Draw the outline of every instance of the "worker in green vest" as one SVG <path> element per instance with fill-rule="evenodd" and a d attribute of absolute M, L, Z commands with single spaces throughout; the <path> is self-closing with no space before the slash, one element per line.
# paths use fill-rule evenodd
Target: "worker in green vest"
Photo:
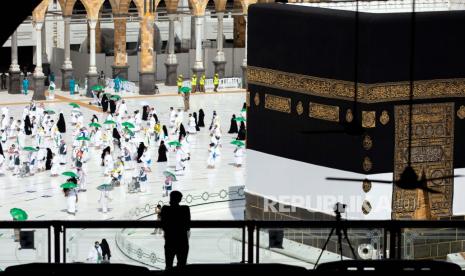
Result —
<path fill-rule="evenodd" d="M 205 92 L 205 81 L 206 77 L 205 74 L 202 74 L 202 75 L 199 81 L 200 87 L 200 92 Z"/>
<path fill-rule="evenodd" d="M 196 90 L 197 86 L 197 78 L 196 74 L 194 74 L 191 79 L 192 93 L 195 93 L 197 89 Z"/>
<path fill-rule="evenodd" d="M 181 92 L 181 90 L 183 83 L 183 76 L 184 75 L 180 74 L 177 79 L 178 94 L 182 93 Z"/>
<path fill-rule="evenodd" d="M 214 92 L 218 92 L 219 81 L 219 77 L 218 73 L 215 73 L 213 80 L 214 88 Z"/>

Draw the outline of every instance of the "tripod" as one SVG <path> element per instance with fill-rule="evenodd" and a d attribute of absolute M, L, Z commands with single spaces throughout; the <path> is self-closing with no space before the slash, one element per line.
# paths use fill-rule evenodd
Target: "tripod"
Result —
<path fill-rule="evenodd" d="M 357 259 L 353 246 L 352 246 L 347 234 L 347 230 L 345 227 L 341 227 L 340 225 L 342 221 L 341 218 L 341 213 L 337 207 L 335 211 L 336 215 L 337 226 L 333 228 L 332 228 L 322 249 L 318 258 L 314 266 L 316 268 L 334 232 L 336 232 L 336 233 L 338 240 L 338 245 L 340 254 L 341 262 L 343 259 L 342 238 L 344 234 L 344 239 L 346 240 L 348 244 L 352 254 L 354 257 L 354 259 Z"/>

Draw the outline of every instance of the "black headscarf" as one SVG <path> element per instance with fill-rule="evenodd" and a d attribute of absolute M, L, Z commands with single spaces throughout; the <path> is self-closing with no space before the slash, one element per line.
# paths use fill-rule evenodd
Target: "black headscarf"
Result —
<path fill-rule="evenodd" d="M 26 115 L 24 122 L 25 129 L 24 130 L 26 135 L 31 135 L 32 133 L 32 125 L 30 120 L 29 115 Z"/>
<path fill-rule="evenodd" d="M 142 119 L 143 121 L 147 121 L 149 112 L 149 107 L 148 105 L 144 105 L 142 109 Z"/>
<path fill-rule="evenodd" d="M 238 133 L 238 129 L 236 119 L 235 121 L 236 117 L 234 113 L 232 116 L 230 128 L 228 132 L 228 133 L 232 134 L 234 133 Z"/>
<path fill-rule="evenodd" d="M 115 100 L 111 100 L 109 101 L 110 113 L 113 114 L 116 112 L 116 104 Z"/>
<path fill-rule="evenodd" d="M 94 114 L 92 118 L 92 122 L 98 122 L 99 121 L 97 116 Z"/>
<path fill-rule="evenodd" d="M 2 148 L 2 144 L 0 141 L 0 155 L 3 155 L 4 157 L 3 146 Z"/>
<path fill-rule="evenodd" d="M 241 140 L 242 141 L 246 140 L 246 132 L 245 123 L 243 122 L 241 122 L 240 128 L 238 133 L 237 140 Z"/>
<path fill-rule="evenodd" d="M 163 129 L 164 136 L 166 137 L 170 136 L 168 134 L 168 131 L 166 125 L 163 125 L 162 129 Z"/>
<path fill-rule="evenodd" d="M 64 117 L 62 113 L 60 113 L 58 123 L 57 121 L 57 126 L 60 133 L 66 133 L 66 125 Z"/>
<path fill-rule="evenodd" d="M 102 255 L 105 256 L 111 257 L 111 253 L 110 248 L 106 240 L 107 239 L 102 239 L 101 243 L 100 244 L 101 249 L 102 251 Z"/>
<path fill-rule="evenodd" d="M 102 107 L 103 112 L 107 112 L 108 108 L 108 99 L 107 95 L 104 94 L 102 97 L 101 101 Z"/>
<path fill-rule="evenodd" d="M 104 157 L 105 159 L 106 152 L 111 153 L 111 149 L 110 146 L 107 146 L 107 147 L 103 149 L 101 156 L 102 162 L 102 167 L 104 163 Z"/>
<path fill-rule="evenodd" d="M 186 131 L 182 123 L 180 124 L 179 137 L 184 136 L 185 138 L 186 134 Z"/>
<path fill-rule="evenodd" d="M 244 102 L 243 105 L 242 109 L 246 109 L 247 107 L 246 102 Z"/>
<path fill-rule="evenodd" d="M 142 141 L 139 145 L 138 149 L 137 150 L 137 162 L 140 163 L 141 163 L 140 157 L 141 158 L 144 152 L 145 146 L 145 145 Z"/>
<path fill-rule="evenodd" d="M 46 170 L 50 170 L 51 168 L 51 162 L 53 158 L 53 154 L 50 148 L 45 149 L 47 150 L 46 161 Z"/>
<path fill-rule="evenodd" d="M 205 127 L 205 125 L 204 121 L 205 115 L 203 109 L 200 109 L 199 111 L 199 115 L 198 126 L 201 127 Z"/>
<path fill-rule="evenodd" d="M 158 151 L 158 158 L 157 162 L 167 162 L 167 156 L 166 154 L 168 150 L 165 145 L 164 141 L 161 141 Z"/>
<path fill-rule="evenodd" d="M 197 113 L 195 112 L 193 112 L 193 116 L 195 120 L 196 130 L 196 131 L 200 131 L 200 128 L 198 124 L 198 120 Z"/>

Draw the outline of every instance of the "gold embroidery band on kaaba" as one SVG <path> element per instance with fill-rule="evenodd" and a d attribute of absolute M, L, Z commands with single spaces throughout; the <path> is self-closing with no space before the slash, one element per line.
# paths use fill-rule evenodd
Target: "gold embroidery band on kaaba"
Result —
<path fill-rule="evenodd" d="M 293 91 L 310 95 L 322 97 L 353 101 L 355 91 L 353 82 L 309 76 L 263 68 L 248 66 L 247 71 L 248 82 L 252 84 L 285 90 Z M 410 87 L 408 82 L 392 82 L 388 83 L 365 84 L 358 83 L 357 101 L 364 103 L 377 103 L 381 102 L 407 100 L 409 99 Z M 444 79 L 415 81 L 414 90 L 414 99 L 437 98 L 465 97 L 465 79 L 454 78 L 456 79 Z"/>
<path fill-rule="evenodd" d="M 287 113 L 291 113 L 291 99 L 289 98 L 277 96 L 269 94 L 265 94 L 265 108 L 268 109 L 281 112 Z"/>
<path fill-rule="evenodd" d="M 339 108 L 338 106 L 334 106 L 310 102 L 309 107 L 309 117 L 313 118 L 318 119 L 336 122 L 339 122 Z"/>

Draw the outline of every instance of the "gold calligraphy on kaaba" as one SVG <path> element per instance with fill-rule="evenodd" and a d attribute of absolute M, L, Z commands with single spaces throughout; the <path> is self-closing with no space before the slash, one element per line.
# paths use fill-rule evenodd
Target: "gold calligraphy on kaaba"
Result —
<path fill-rule="evenodd" d="M 413 106 L 411 152 L 411 164 L 419 176 L 424 172 L 426 178 L 438 178 L 449 175 L 453 175 L 454 129 L 454 103 L 438 103 L 436 104 L 419 104 Z M 404 190 L 394 186 L 393 190 L 392 219 L 436 219 L 443 216 L 450 216 L 452 212 L 453 178 L 428 181 L 428 186 L 441 192 L 427 195 L 421 190 Z M 395 106 L 394 114 L 395 126 L 394 178 L 398 180 L 408 162 L 409 128 L 409 105 Z"/>
<path fill-rule="evenodd" d="M 339 107 L 337 106 L 328 105 L 311 102 L 309 104 L 309 117 L 317 119 L 325 120 L 335 122 L 339 122 Z"/>
<path fill-rule="evenodd" d="M 457 112 L 457 115 L 459 119 L 464 119 L 465 117 L 465 106 L 461 105 Z"/>
<path fill-rule="evenodd" d="M 362 111 L 362 127 L 365 128 L 372 128 L 376 127 L 376 112 L 374 111 Z"/>
<path fill-rule="evenodd" d="M 291 100 L 290 98 L 282 97 L 274 95 L 269 94 L 265 94 L 265 108 L 268 109 L 286 113 L 291 113 Z"/>
<path fill-rule="evenodd" d="M 299 101 L 296 107 L 296 111 L 298 115 L 302 115 L 304 111 L 303 105 L 301 101 Z"/>
<path fill-rule="evenodd" d="M 353 82 L 303 75 L 263 68 L 248 66 L 247 71 L 248 82 L 253 84 L 312 95 L 321 97 L 347 100 L 352 101 L 355 95 L 355 86 Z M 357 101 L 363 103 L 374 103 L 391 101 L 408 100 L 410 93 L 410 86 L 409 82 L 391 82 L 389 83 L 383 83 L 369 84 L 359 83 L 357 86 Z M 420 99 L 440 98 L 453 97 L 465 97 L 465 79 L 439 79 L 435 80 L 429 80 L 415 81 L 414 88 L 414 99 Z"/>

